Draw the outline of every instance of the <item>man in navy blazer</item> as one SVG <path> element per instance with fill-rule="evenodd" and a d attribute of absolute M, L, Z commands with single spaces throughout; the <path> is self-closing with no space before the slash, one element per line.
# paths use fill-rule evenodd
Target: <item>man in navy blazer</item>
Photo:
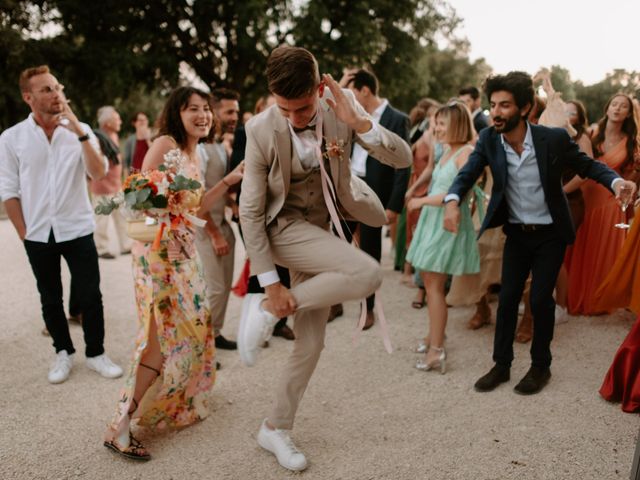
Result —
<path fill-rule="evenodd" d="M 393 223 L 404 206 L 404 199 L 410 175 L 410 168 L 396 168 L 386 165 L 371 155 L 359 145 L 354 145 L 351 158 L 352 164 L 352 172 L 364 180 L 378 196 L 385 209 L 389 224 Z M 352 90 L 357 100 L 363 107 L 380 125 L 399 136 L 409 144 L 410 132 L 408 115 L 392 107 L 387 100 L 379 97 L 379 85 L 377 77 L 372 73 L 363 69 L 352 72 L 345 77 L 346 86 Z M 382 227 L 373 227 L 360 223 L 360 248 L 380 262 L 382 246 Z M 367 317 L 364 329 L 370 328 L 374 322 L 374 311 L 375 295 L 367 297 Z M 355 229 L 356 224 L 350 223 L 349 230 Z"/>
<path fill-rule="evenodd" d="M 444 228 L 456 233 L 459 221 L 459 203 L 488 165 L 491 170 L 494 182 L 487 213 L 479 232 L 502 225 L 506 236 L 503 259 L 502 283 L 497 314 L 493 359 L 496 365 L 475 383 L 475 389 L 482 392 L 489 391 L 509 380 L 519 303 L 527 276 L 532 275 L 531 304 L 534 320 L 534 328 L 531 350 L 532 367 L 515 388 L 516 393 L 531 394 L 539 392 L 549 380 L 551 359 L 550 344 L 553 336 L 555 305 L 553 293 L 567 244 L 574 243 L 575 233 L 566 197 L 562 189 L 561 177 L 565 168 L 570 168 L 583 178 L 589 178 L 605 186 L 619 197 L 622 186 L 630 188 L 633 196 L 636 189 L 635 183 L 623 180 L 613 170 L 583 154 L 564 129 L 548 128 L 529 124 L 526 119 L 533 104 L 534 90 L 531 76 L 522 72 L 511 72 L 506 75 L 488 77 L 484 89 L 490 103 L 493 126 L 482 130 L 473 153 L 454 181 L 445 200 Z"/>

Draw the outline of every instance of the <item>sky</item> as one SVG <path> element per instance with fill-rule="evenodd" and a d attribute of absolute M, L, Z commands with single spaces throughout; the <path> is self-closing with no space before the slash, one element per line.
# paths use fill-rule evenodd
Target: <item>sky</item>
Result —
<path fill-rule="evenodd" d="M 483 57 L 496 73 L 505 73 L 512 70 L 522 70 L 535 74 L 543 66 L 559 65 L 569 70 L 572 80 L 579 80 L 588 85 L 598 82 L 617 67 L 630 71 L 640 71 L 640 0 L 609 0 L 599 1 L 577 0 L 447 0 L 464 21 L 457 31 L 458 35 L 467 38 L 471 44 L 471 60 Z"/>

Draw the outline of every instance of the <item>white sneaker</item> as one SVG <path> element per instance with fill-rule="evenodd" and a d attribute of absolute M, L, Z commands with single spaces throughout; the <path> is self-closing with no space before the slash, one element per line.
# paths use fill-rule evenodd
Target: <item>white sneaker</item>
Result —
<path fill-rule="evenodd" d="M 555 309 L 555 323 L 558 324 L 567 323 L 569 320 L 569 315 L 567 309 L 561 306 L 556 304 Z"/>
<path fill-rule="evenodd" d="M 106 378 L 117 378 L 122 376 L 123 372 L 122 368 L 115 364 L 104 353 L 95 357 L 90 357 L 86 359 L 86 364 L 88 368 L 97 372 L 101 375 Z"/>
<path fill-rule="evenodd" d="M 237 338 L 238 350 L 240 354 L 241 360 L 246 366 L 252 366 L 255 364 L 258 352 L 265 341 L 269 338 L 278 319 L 261 308 L 261 303 L 265 297 L 264 294 L 247 294 L 244 300 Z"/>
<path fill-rule="evenodd" d="M 258 443 L 261 447 L 275 455 L 280 465 L 292 471 L 301 471 L 307 468 L 307 460 L 303 453 L 299 451 L 291 439 L 287 431 L 279 429 L 272 430 L 266 427 L 266 418 L 262 424 L 258 433 L 257 438 Z"/>
<path fill-rule="evenodd" d="M 55 359 L 50 368 L 48 375 L 48 381 L 53 384 L 61 383 L 67 380 L 71 371 L 73 363 L 73 355 L 68 355 L 67 350 L 63 350 L 58 352 Z"/>

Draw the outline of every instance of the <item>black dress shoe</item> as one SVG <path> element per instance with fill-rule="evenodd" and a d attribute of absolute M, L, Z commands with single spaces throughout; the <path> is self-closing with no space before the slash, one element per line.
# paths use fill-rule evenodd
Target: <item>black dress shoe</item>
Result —
<path fill-rule="evenodd" d="M 515 392 L 522 395 L 528 395 L 535 394 L 542 390 L 549 380 L 551 376 L 550 368 L 541 368 L 532 366 L 519 383 L 514 388 Z"/>
<path fill-rule="evenodd" d="M 285 324 L 286 325 L 284 325 L 280 327 L 276 326 L 273 331 L 273 336 L 276 337 L 281 337 L 287 340 L 295 340 L 295 335 L 292 329 Z"/>
<path fill-rule="evenodd" d="M 220 370 L 222 367 L 221 363 L 216 361 L 216 371 Z"/>
<path fill-rule="evenodd" d="M 495 364 L 493 368 L 485 375 L 480 378 L 474 385 L 474 389 L 479 392 L 487 392 L 493 390 L 502 383 L 509 381 L 510 377 L 510 368 L 502 365 Z"/>
<path fill-rule="evenodd" d="M 237 348 L 237 343 L 234 341 L 227 340 L 226 338 L 221 335 L 218 335 L 215 339 L 215 346 L 217 349 L 228 350 L 236 350 Z"/>
<path fill-rule="evenodd" d="M 363 327 L 363 330 L 367 330 L 371 328 L 374 325 L 375 321 L 375 316 L 373 311 L 367 311 L 365 323 Z"/>

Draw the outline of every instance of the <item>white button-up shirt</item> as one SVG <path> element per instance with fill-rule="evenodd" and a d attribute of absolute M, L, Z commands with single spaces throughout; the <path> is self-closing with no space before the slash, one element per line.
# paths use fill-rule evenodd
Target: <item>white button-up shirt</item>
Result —
<path fill-rule="evenodd" d="M 95 228 L 94 216 L 87 189 L 87 172 L 82 146 L 76 134 L 61 126 L 56 128 L 50 141 L 31 113 L 28 118 L 3 132 L 0 136 L 0 198 L 4 201 L 15 197 L 20 200 L 26 228 L 26 239 L 33 241 L 46 243 L 52 230 L 56 242 L 69 241 L 92 233 Z M 81 124 L 83 129 L 90 137 L 90 141 L 96 151 L 100 152 L 99 143 L 88 125 Z M 105 170 L 108 169 L 108 160 L 104 157 Z"/>
<path fill-rule="evenodd" d="M 500 136 L 506 157 L 507 163 L 508 178 L 505 191 L 509 216 L 509 223 L 532 224 L 551 224 L 553 221 L 547 205 L 543 189 L 530 127 L 527 122 L 527 129 L 524 141 L 522 154 L 518 155 L 505 139 L 503 135 Z"/>
<path fill-rule="evenodd" d="M 366 168 L 368 153 L 362 146 L 356 143 L 353 148 L 353 151 L 351 157 L 351 165 L 352 173 L 360 177 L 366 177 Z M 379 124 L 381 118 L 389 103 L 385 98 L 371 116 L 372 123 Z"/>

